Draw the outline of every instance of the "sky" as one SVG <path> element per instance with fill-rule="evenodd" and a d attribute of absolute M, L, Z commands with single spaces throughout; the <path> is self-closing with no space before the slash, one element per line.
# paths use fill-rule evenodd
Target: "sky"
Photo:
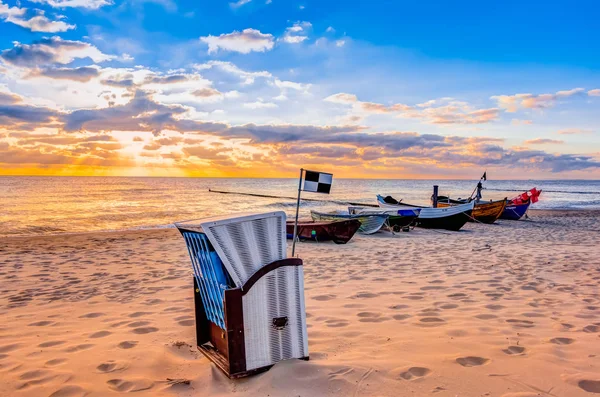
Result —
<path fill-rule="evenodd" d="M 206 1 L 138 0 L 0 0 L 0 175 L 88 175 L 234 177 L 295 177 L 302 166 L 348 178 L 478 178 L 484 170 L 493 179 L 600 179 L 600 24 L 596 23 L 600 5 L 593 1 L 557 2 L 552 1 L 450 2 L 267 0 Z"/>

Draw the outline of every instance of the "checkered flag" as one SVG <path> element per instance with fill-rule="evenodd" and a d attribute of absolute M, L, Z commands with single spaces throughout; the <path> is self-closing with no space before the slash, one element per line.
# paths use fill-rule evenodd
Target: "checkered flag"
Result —
<path fill-rule="evenodd" d="M 302 190 L 310 192 L 322 193 L 329 194 L 331 187 L 333 175 L 332 174 L 313 171 L 306 170 L 305 172 L 304 185 Z"/>

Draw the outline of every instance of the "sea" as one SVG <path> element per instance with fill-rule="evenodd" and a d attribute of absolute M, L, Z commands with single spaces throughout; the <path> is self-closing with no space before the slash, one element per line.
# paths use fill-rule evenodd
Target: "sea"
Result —
<path fill-rule="evenodd" d="M 173 227 L 173 222 L 201 218 L 215 215 L 284 210 L 290 217 L 294 216 L 298 189 L 298 179 L 173 178 L 135 177 L 66 177 L 0 176 L 0 237 L 22 236 Z M 334 179 L 330 195 L 303 192 L 301 197 L 320 201 L 301 201 L 300 218 L 310 218 L 310 210 L 333 210 L 348 207 L 344 202 L 375 204 L 375 194 L 390 195 L 408 204 L 429 205 L 433 185 L 438 185 L 440 193 L 455 198 L 468 197 L 476 186 L 477 180 L 414 180 Z M 539 201 L 531 207 L 541 209 L 600 209 L 600 180 L 489 180 L 484 182 L 483 199 L 510 198 L 534 187 L 544 190 Z M 279 198 L 269 198 L 209 192 L 213 190 L 277 196 Z"/>

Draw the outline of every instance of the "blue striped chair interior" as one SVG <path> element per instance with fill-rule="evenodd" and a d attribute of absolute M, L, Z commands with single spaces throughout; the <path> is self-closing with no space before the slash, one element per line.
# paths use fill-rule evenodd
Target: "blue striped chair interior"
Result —
<path fill-rule="evenodd" d="M 230 278 L 219 257 L 208 240 L 204 233 L 188 231 L 182 231 L 188 250 L 191 260 L 194 273 L 208 320 L 218 325 L 221 329 L 225 330 L 223 301 L 224 297 L 224 291 L 229 288 L 230 283 Z"/>

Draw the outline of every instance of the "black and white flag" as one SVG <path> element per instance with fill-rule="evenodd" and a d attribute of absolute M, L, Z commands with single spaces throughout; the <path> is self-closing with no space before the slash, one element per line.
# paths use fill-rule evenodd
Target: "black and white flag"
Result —
<path fill-rule="evenodd" d="M 331 188 L 333 175 L 332 174 L 313 171 L 306 170 L 305 172 L 304 185 L 302 190 L 310 192 L 322 193 L 329 194 Z"/>

